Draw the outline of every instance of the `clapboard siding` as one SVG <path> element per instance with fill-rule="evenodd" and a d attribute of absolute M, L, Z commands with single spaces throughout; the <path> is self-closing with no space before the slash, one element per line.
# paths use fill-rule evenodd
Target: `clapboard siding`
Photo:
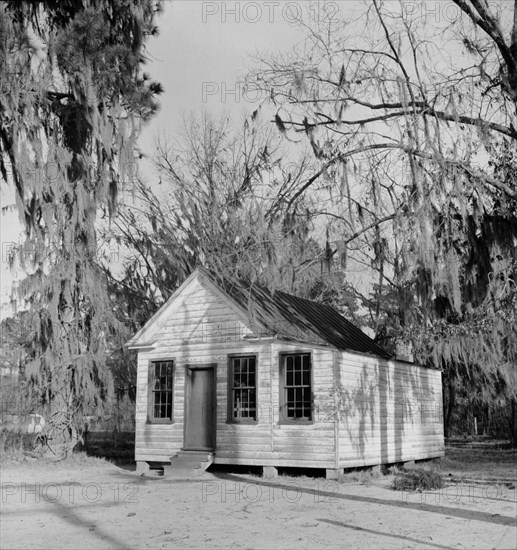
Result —
<path fill-rule="evenodd" d="M 252 324 L 243 310 L 205 280 L 193 277 L 183 288 L 146 327 L 139 337 L 144 344 L 138 356 L 135 456 L 138 461 L 166 462 L 183 448 L 185 412 L 185 377 L 187 365 L 217 364 L 215 463 L 335 469 L 443 456 L 443 434 L 440 372 L 404 363 L 389 361 L 356 353 L 341 352 L 329 346 L 278 340 L 273 338 L 252 339 Z M 280 390 L 279 369 L 280 353 L 307 352 L 312 354 L 313 421 L 305 424 L 286 423 L 280 414 Z M 229 354 L 257 354 L 257 422 L 242 424 L 228 422 L 227 413 L 228 384 L 227 367 Z M 147 423 L 148 371 L 150 361 L 174 360 L 173 399 L 174 422 L 170 424 L 151 424 Z"/>
<path fill-rule="evenodd" d="M 444 445 L 441 382 L 441 372 L 406 363 L 361 356 L 339 351 L 339 364 L 337 386 L 339 425 L 339 468 L 346 468 L 443 456 Z"/>
<path fill-rule="evenodd" d="M 270 391 L 271 385 L 269 381 L 270 365 L 268 344 L 259 342 L 253 344 L 233 342 L 230 344 L 218 345 L 216 352 L 209 343 L 199 346 L 183 345 L 181 351 L 175 354 L 171 352 L 170 346 L 163 346 L 163 351 L 156 349 L 151 352 L 140 354 L 138 386 L 138 402 L 145 405 L 137 409 L 136 440 L 136 460 L 151 460 L 145 457 L 157 455 L 155 460 L 162 460 L 163 450 L 167 449 L 169 458 L 183 448 L 185 367 L 194 364 L 217 364 L 216 399 L 217 430 L 216 435 L 216 453 L 223 455 L 227 451 L 246 444 L 241 442 L 251 437 L 261 448 L 270 447 L 271 431 L 269 417 L 259 414 L 258 424 L 250 425 L 227 424 L 227 354 L 258 354 L 258 398 L 265 401 L 259 403 L 259 412 L 270 410 Z M 148 382 L 147 374 L 148 360 L 170 358 L 175 358 L 174 383 L 174 425 L 146 424 L 147 411 L 146 407 Z"/>
<path fill-rule="evenodd" d="M 284 460 L 289 459 L 291 467 L 311 467 L 308 463 L 318 464 L 322 468 L 334 468 L 336 459 L 335 427 L 333 422 L 322 422 L 327 419 L 318 414 L 318 410 L 325 410 L 325 405 L 331 400 L 334 391 L 333 358 L 333 352 L 330 348 L 318 347 L 312 347 L 306 344 L 279 341 L 272 343 L 273 368 L 271 374 L 272 386 L 273 420 L 272 441 L 274 457 L 278 460 L 278 465 L 282 465 Z M 300 352 L 312 354 L 312 388 L 315 407 L 313 413 L 313 423 L 297 425 L 292 423 L 282 423 L 280 416 L 280 390 L 279 369 L 280 353 Z"/>
<path fill-rule="evenodd" d="M 217 387 L 218 408 L 221 412 L 217 419 L 216 449 L 214 454 L 218 457 L 226 457 L 233 451 L 247 453 L 246 457 L 252 455 L 259 450 L 269 450 L 271 437 L 269 419 L 262 416 L 263 404 L 270 404 L 270 347 L 269 342 L 264 343 L 256 342 L 252 344 L 244 342 L 230 342 L 234 346 L 227 349 L 228 354 L 240 353 L 247 354 L 258 354 L 257 367 L 257 402 L 258 408 L 257 423 L 251 424 L 240 424 L 228 423 L 227 412 L 228 384 L 226 368 L 222 369 L 218 376 Z"/>
<path fill-rule="evenodd" d="M 161 324 L 153 337 L 160 341 L 165 340 L 170 344 L 173 339 L 178 345 L 188 340 L 189 344 L 210 343 L 223 343 L 229 341 L 238 342 L 242 336 L 250 331 L 236 313 L 236 311 L 212 292 L 198 283 L 192 287 L 182 300 L 178 302 L 176 307 Z"/>
<path fill-rule="evenodd" d="M 258 368 L 259 396 L 265 391 L 269 394 L 269 345 L 262 342 L 248 343 L 241 338 L 250 331 L 242 322 L 235 310 L 208 289 L 198 283 L 190 285 L 171 313 L 154 327 L 153 336 L 154 349 L 140 351 L 138 361 L 135 460 L 168 460 L 183 447 L 185 371 L 186 365 L 207 364 L 217 364 L 216 412 L 217 418 L 216 452 L 223 452 L 227 448 L 233 449 L 243 433 L 251 432 L 260 445 L 269 444 L 270 432 L 269 428 L 252 431 L 260 426 L 239 426 L 239 433 L 226 423 L 227 417 L 226 401 L 227 397 L 227 355 L 234 353 L 259 353 Z M 148 365 L 150 360 L 173 359 L 175 363 L 173 391 L 174 424 L 147 424 Z"/>
<path fill-rule="evenodd" d="M 293 458 L 289 457 L 281 458 L 276 457 L 270 458 L 256 453 L 244 456 L 234 454 L 231 456 L 221 456 L 216 454 L 214 461 L 217 464 L 257 466 L 289 467 L 308 468 L 332 468 L 334 467 L 332 462 L 319 459 L 307 459 L 297 456 Z"/>

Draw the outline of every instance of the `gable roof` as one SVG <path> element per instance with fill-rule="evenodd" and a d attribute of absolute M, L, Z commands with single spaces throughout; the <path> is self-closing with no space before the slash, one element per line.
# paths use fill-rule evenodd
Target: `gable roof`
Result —
<path fill-rule="evenodd" d="M 326 305 L 298 297 L 279 291 L 272 292 L 257 285 L 247 285 L 240 281 L 221 280 L 202 267 L 202 272 L 218 285 L 222 285 L 226 294 L 242 308 L 248 310 L 252 319 L 268 329 L 268 332 L 279 336 L 307 342 L 329 344 L 341 350 L 371 354 L 387 358 L 393 357 L 361 330 L 331 307 Z"/>
<path fill-rule="evenodd" d="M 127 345 L 135 346 L 142 335 L 163 315 L 164 311 L 187 284 L 197 277 L 213 288 L 220 290 L 247 319 L 256 335 L 270 335 L 310 343 L 330 345 L 341 350 L 358 352 L 388 358 L 393 357 L 361 330 L 329 306 L 304 299 L 279 291 L 272 292 L 256 284 L 248 285 L 241 281 L 225 279 L 203 268 L 197 268 L 194 272 L 162 307 L 135 336 Z"/>

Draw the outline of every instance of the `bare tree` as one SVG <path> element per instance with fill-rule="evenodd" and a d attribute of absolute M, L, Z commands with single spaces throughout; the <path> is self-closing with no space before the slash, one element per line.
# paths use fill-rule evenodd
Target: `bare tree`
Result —
<path fill-rule="evenodd" d="M 483 375 L 503 382 L 515 392 L 514 374 L 517 361 L 513 315 L 517 285 L 517 188 L 515 176 L 517 145 L 517 3 L 489 3 L 484 0 L 457 0 L 436 18 L 428 15 L 419 3 L 372 1 L 356 8 L 349 3 L 335 19 L 319 20 L 307 16 L 298 22 L 306 32 L 306 40 L 289 54 L 262 56 L 248 78 L 252 85 L 262 87 L 278 110 L 273 121 L 286 139 L 297 140 L 304 136 L 323 168 L 291 190 L 288 202 L 326 188 L 338 199 L 328 213 L 342 243 L 359 242 L 358 233 L 365 238 L 363 250 L 368 251 L 381 281 L 398 292 L 399 320 L 413 336 L 417 325 L 422 338 L 413 340 L 421 352 L 418 358 L 446 366 L 453 375 L 456 367 L 466 376 L 479 366 Z M 437 319 L 447 324 L 438 328 Z"/>
<path fill-rule="evenodd" d="M 296 185 L 307 176 L 308 157 L 304 154 L 297 160 L 285 161 L 274 129 L 260 122 L 258 113 L 245 120 L 240 129 L 235 130 L 226 116 L 217 121 L 206 113 L 198 118 L 191 117 L 185 121 L 183 135 L 174 140 L 161 137 L 157 142 L 156 164 L 160 183 L 152 188 L 140 181 L 134 204 L 121 208 L 114 222 L 118 239 L 126 243 L 132 252 L 127 261 L 122 284 L 133 291 L 135 300 L 146 301 L 148 313 L 164 301 L 199 264 L 230 280 L 235 277 L 277 289 L 309 295 L 321 276 L 321 248 L 313 237 L 312 208 L 307 201 L 300 201 L 297 208 L 287 211 L 277 201 L 290 185 Z M 327 288 L 321 287 L 322 296 Z"/>

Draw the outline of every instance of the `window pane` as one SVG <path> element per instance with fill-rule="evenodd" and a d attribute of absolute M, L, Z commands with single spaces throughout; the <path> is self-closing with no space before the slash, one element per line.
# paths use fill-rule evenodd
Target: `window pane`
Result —
<path fill-rule="evenodd" d="M 247 358 L 243 358 L 242 360 L 241 358 L 241 378 L 242 386 L 246 388 L 249 384 L 248 383 L 248 362 Z"/>
<path fill-rule="evenodd" d="M 171 390 L 173 382 L 173 362 L 159 362 L 154 365 L 155 372 L 154 389 L 159 390 L 167 389 Z"/>
<path fill-rule="evenodd" d="M 231 389 L 230 399 L 232 400 L 232 419 L 251 419 L 256 420 L 256 379 L 255 372 L 256 362 L 255 357 L 248 357 L 232 358 L 232 366 L 233 372 L 232 381 L 233 385 Z"/>
<path fill-rule="evenodd" d="M 241 373 L 241 363 L 240 359 L 233 359 L 233 387 L 238 387 L 242 386 Z"/>
<path fill-rule="evenodd" d="M 154 418 L 159 419 L 172 419 L 173 385 L 173 361 L 160 361 L 152 364 L 154 379 L 152 387 L 153 397 L 152 413 Z"/>
<path fill-rule="evenodd" d="M 250 418 L 255 419 L 256 417 L 255 390 L 234 390 L 234 405 L 233 414 L 234 418 Z"/>
<path fill-rule="evenodd" d="M 292 360 L 290 362 L 289 359 L 293 359 L 289 357 L 287 358 L 286 371 L 286 385 L 291 387 L 294 383 L 293 369 Z"/>
<path fill-rule="evenodd" d="M 310 385 L 310 369 L 306 366 L 303 371 L 303 385 Z"/>
<path fill-rule="evenodd" d="M 298 364 L 295 368 L 294 384 L 298 386 L 302 384 L 302 377 L 301 368 Z"/>
<path fill-rule="evenodd" d="M 302 400 L 302 388 L 295 388 L 294 393 L 295 391 L 295 405 L 298 406 L 299 406 Z"/>
<path fill-rule="evenodd" d="M 233 385 L 236 389 L 237 388 L 241 386 L 241 380 L 240 373 L 234 373 Z"/>
<path fill-rule="evenodd" d="M 287 417 L 294 417 L 295 413 L 294 411 L 295 397 L 295 391 L 297 391 L 293 388 L 287 388 L 286 391 L 286 401 Z"/>
<path fill-rule="evenodd" d="M 285 356 L 285 377 L 284 398 L 285 412 L 284 417 L 293 419 L 297 418 L 310 420 L 312 416 L 311 383 L 311 375 L 310 354 L 293 354 Z"/>

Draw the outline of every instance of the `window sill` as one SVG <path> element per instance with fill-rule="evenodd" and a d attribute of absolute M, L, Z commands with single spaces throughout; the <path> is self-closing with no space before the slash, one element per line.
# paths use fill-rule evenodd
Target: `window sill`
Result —
<path fill-rule="evenodd" d="M 255 420 L 228 420 L 227 419 L 226 424 L 241 425 L 257 425 L 259 421 Z"/>
<path fill-rule="evenodd" d="M 148 419 L 146 422 L 147 425 L 171 425 L 175 423 L 175 421 L 173 420 L 160 420 L 156 419 L 150 420 Z"/>
<path fill-rule="evenodd" d="M 291 426 L 302 425 L 311 425 L 316 423 L 312 420 L 282 420 L 278 422 L 278 425 L 287 425 Z"/>

